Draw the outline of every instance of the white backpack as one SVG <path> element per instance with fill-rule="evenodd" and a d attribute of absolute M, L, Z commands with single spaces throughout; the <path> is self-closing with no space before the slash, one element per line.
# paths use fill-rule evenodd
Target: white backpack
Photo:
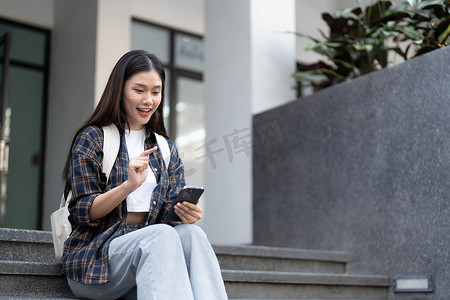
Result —
<path fill-rule="evenodd" d="M 61 263 L 64 246 L 64 243 L 72 231 L 71 225 L 68 219 L 69 215 L 68 206 L 72 196 L 72 192 L 70 191 L 66 199 L 63 192 L 60 203 L 60 208 L 51 214 L 50 218 L 51 220 L 52 235 L 55 254 L 55 260 Z M 113 123 L 112 125 L 102 127 L 104 134 L 104 138 L 103 151 L 104 153 L 102 165 L 103 164 L 102 170 L 105 174 L 108 180 L 113 166 L 119 151 L 120 141 L 120 134 L 117 128 Z M 159 147 L 167 170 L 170 162 L 170 150 L 166 139 L 162 136 L 156 133 L 155 134 L 158 146 Z"/>

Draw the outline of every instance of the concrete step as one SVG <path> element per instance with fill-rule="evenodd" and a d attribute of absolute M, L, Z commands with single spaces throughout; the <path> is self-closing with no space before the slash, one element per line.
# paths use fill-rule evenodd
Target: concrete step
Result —
<path fill-rule="evenodd" d="M 291 272 L 306 272 L 329 273 L 345 273 L 346 269 L 346 265 L 349 259 L 348 254 L 344 252 L 297 249 L 272 247 L 240 245 L 241 246 L 215 245 L 213 247 L 222 269 L 237 270 L 251 270 L 268 271 Z"/>
<path fill-rule="evenodd" d="M 238 270 L 223 270 L 222 272 L 228 295 L 230 299 L 387 299 L 387 293 L 390 283 L 389 278 L 384 276 L 328 274 L 291 272 L 246 271 Z M 0 296 L 4 297 L 12 295 L 16 297 L 26 297 L 73 298 L 64 276 L 60 274 L 61 264 L 52 263 L 10 261 L 0 261 Z"/>
<path fill-rule="evenodd" d="M 51 233 L 47 231 L 29 230 L 20 229 L 0 228 L 0 260 L 22 261 L 43 262 L 54 262 L 54 256 L 53 243 Z"/>
<path fill-rule="evenodd" d="M 61 275 L 61 265 L 56 263 L 35 262 L 13 261 L 8 261 L 0 260 L 0 296 L 13 296 L 42 297 L 65 298 L 74 298 L 67 284 L 65 276 Z"/>
<path fill-rule="evenodd" d="M 385 276 L 347 274 L 328 274 L 306 273 L 282 272 L 245 271 L 227 270 L 223 270 L 223 275 L 229 298 L 238 299 L 387 299 L 390 282 L 389 278 Z"/>

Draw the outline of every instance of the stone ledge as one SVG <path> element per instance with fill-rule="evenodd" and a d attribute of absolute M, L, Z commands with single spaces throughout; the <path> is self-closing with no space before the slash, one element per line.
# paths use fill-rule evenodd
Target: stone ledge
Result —
<path fill-rule="evenodd" d="M 63 275 L 51 276 L 53 275 L 24 275 L 8 274 L 6 275 L 0 274 L 0 295 L 6 297 L 37 297 L 60 298 L 75 298 L 71 292 L 66 279 Z"/>
<path fill-rule="evenodd" d="M 244 245 L 232 246 L 225 245 L 213 245 L 213 248 L 217 255 L 249 256 L 268 257 L 272 258 L 289 259 L 316 260 L 346 263 L 349 261 L 349 256 L 346 252 L 336 251 L 329 251 L 313 250 L 289 248 L 275 247 Z"/>
<path fill-rule="evenodd" d="M 222 270 L 223 278 L 225 282 L 245 282 L 268 283 L 311 285 L 328 285 L 351 286 L 387 287 L 390 287 L 390 280 L 388 276 L 370 275 L 363 275 L 351 274 L 347 275 L 341 274 L 329 274 L 307 273 L 279 272 L 251 271 Z"/>
<path fill-rule="evenodd" d="M 52 236 L 50 231 L 32 230 L 22 229 L 0 228 L 0 241 L 15 241 L 19 242 L 42 243 L 53 243 Z"/>
<path fill-rule="evenodd" d="M 21 261 L 8 261 L 0 260 L 0 274 L 7 275 L 32 275 L 53 276 L 57 276 L 62 275 L 61 271 L 62 269 L 62 265 L 58 263 L 29 262 Z"/>

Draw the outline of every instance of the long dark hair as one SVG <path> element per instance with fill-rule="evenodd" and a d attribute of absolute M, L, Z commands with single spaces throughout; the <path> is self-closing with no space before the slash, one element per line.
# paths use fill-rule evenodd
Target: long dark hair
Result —
<path fill-rule="evenodd" d="M 85 127 L 93 125 L 98 126 L 107 126 L 114 123 L 120 131 L 124 133 L 126 121 L 126 113 L 122 106 L 122 98 L 124 85 L 127 79 L 139 72 L 156 70 L 162 82 L 161 99 L 161 103 L 146 125 L 146 128 L 151 130 L 168 138 L 164 123 L 163 110 L 164 105 L 165 75 L 164 68 L 159 60 L 155 55 L 143 50 L 133 50 L 122 56 L 117 63 L 112 71 L 100 100 L 92 115 L 88 119 L 77 131 L 73 137 L 70 149 L 68 154 L 63 172 L 63 176 L 67 190 L 68 186 L 68 182 L 70 162 L 72 154 L 72 149 L 77 136 Z"/>

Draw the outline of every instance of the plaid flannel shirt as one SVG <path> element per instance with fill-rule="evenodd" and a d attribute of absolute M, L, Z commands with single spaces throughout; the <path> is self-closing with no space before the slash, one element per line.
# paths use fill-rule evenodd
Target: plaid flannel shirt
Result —
<path fill-rule="evenodd" d="M 72 154 L 70 164 L 69 181 L 72 192 L 72 200 L 69 205 L 69 220 L 72 225 L 72 232 L 64 244 L 63 265 L 63 273 L 70 279 L 86 284 L 102 284 L 109 282 L 108 246 L 115 237 L 122 235 L 127 215 L 126 199 L 107 215 L 95 221 L 89 219 L 90 208 L 96 196 L 118 186 L 127 179 L 128 163 L 129 159 L 124 134 L 121 134 L 121 145 L 108 182 L 106 176 L 102 171 L 103 147 L 103 130 L 96 126 L 90 126 L 83 129 L 76 139 L 72 149 Z M 181 188 L 185 185 L 184 168 L 175 145 L 171 140 L 167 140 L 171 154 L 168 171 L 165 166 L 159 149 L 150 155 L 149 170 L 154 172 L 157 184 L 150 197 L 151 205 L 146 221 L 146 225 L 162 223 L 172 204 L 173 199 L 177 196 Z M 149 131 L 145 143 L 145 150 L 157 145 L 153 132 Z"/>

